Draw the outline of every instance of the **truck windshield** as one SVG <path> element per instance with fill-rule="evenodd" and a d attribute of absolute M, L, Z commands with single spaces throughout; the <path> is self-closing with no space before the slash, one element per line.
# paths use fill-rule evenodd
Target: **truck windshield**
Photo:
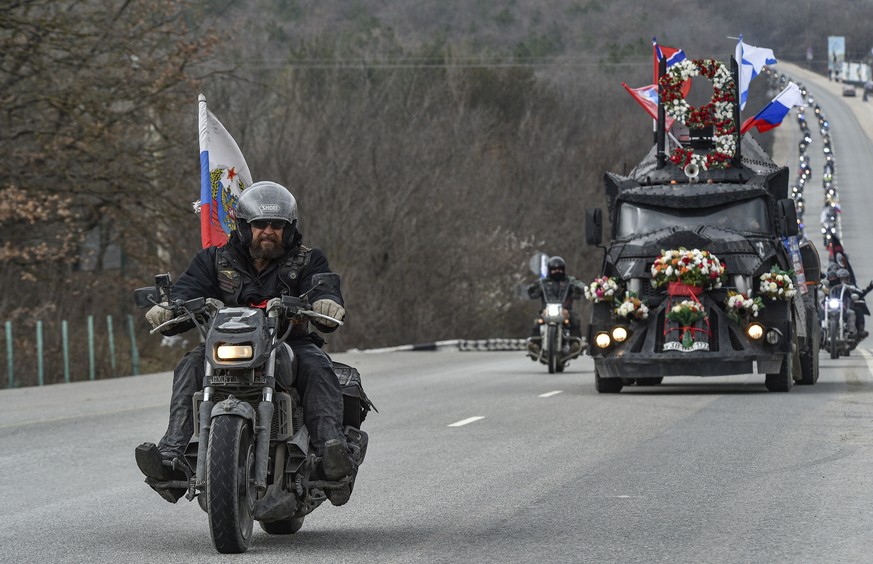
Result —
<path fill-rule="evenodd" d="M 742 232 L 769 233 L 770 229 L 765 198 L 755 199 L 706 208 L 686 209 L 674 209 L 626 202 L 621 204 L 616 229 L 616 236 L 620 238 L 636 234 L 641 234 L 676 226 L 708 226 Z"/>

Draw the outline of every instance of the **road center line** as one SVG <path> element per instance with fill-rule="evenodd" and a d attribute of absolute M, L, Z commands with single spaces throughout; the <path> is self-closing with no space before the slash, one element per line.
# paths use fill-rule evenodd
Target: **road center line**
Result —
<path fill-rule="evenodd" d="M 448 427 L 458 427 L 466 425 L 485 418 L 484 416 L 474 416 L 448 425 Z"/>
<path fill-rule="evenodd" d="M 546 398 L 554 396 L 559 394 L 563 392 L 560 390 L 555 390 L 557 391 L 553 391 L 541 394 L 537 397 L 543 398 Z"/>

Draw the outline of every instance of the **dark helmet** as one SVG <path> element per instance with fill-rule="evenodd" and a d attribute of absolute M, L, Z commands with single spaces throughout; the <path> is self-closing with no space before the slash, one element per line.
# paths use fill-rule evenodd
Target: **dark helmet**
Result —
<path fill-rule="evenodd" d="M 566 272 L 566 265 L 564 259 L 558 256 L 555 256 L 550 258 L 547 264 L 549 278 L 556 280 L 561 280 L 565 278 Z"/>
<path fill-rule="evenodd" d="M 236 211 L 237 227 L 242 239 L 247 245 L 251 243 L 252 236 L 250 223 L 259 220 L 276 220 L 283 221 L 288 224 L 283 230 L 283 242 L 287 247 L 292 241 L 295 233 L 298 218 L 297 203 L 292 194 L 283 186 L 277 183 L 269 181 L 261 181 L 254 183 L 243 191 L 237 203 Z"/>
<path fill-rule="evenodd" d="M 841 280 L 846 279 L 847 281 L 850 277 L 850 273 L 847 269 L 843 268 L 840 268 L 837 272 L 837 277 Z"/>

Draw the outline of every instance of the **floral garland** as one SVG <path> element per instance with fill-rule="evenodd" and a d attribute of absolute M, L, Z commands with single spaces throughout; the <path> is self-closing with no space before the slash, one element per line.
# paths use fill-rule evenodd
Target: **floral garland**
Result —
<path fill-rule="evenodd" d="M 636 292 L 627 292 L 624 299 L 620 305 L 614 309 L 614 313 L 619 317 L 626 318 L 630 318 L 638 320 L 644 320 L 648 318 L 649 314 L 649 309 L 647 305 L 638 298 Z"/>
<path fill-rule="evenodd" d="M 737 323 L 749 317 L 757 318 L 760 311 L 765 307 L 760 297 L 750 298 L 745 295 L 746 294 L 729 291 L 728 296 L 725 301 L 725 311 L 728 317 Z"/>
<path fill-rule="evenodd" d="M 787 301 L 791 299 L 796 294 L 796 290 L 793 280 L 794 271 L 784 271 L 775 266 L 771 270 L 771 272 L 760 275 L 760 293 L 764 296 L 774 301 L 781 299 Z"/>
<path fill-rule="evenodd" d="M 584 294 L 586 299 L 594 303 L 609 302 L 613 302 L 617 295 L 619 290 L 619 286 L 615 278 L 603 276 L 595 278 L 593 282 L 584 288 Z"/>
<path fill-rule="evenodd" d="M 737 127 L 734 121 L 734 111 L 736 86 L 729 69 L 722 63 L 713 59 L 701 60 L 686 59 L 669 67 L 668 72 L 659 81 L 666 111 L 670 116 L 690 127 L 698 127 L 713 126 L 715 146 L 714 150 L 704 155 L 695 154 L 692 149 L 680 147 L 676 148 L 669 159 L 682 168 L 693 163 L 703 170 L 714 168 L 728 168 L 735 151 L 737 140 Z M 682 84 L 693 77 L 702 75 L 713 82 L 713 95 L 709 103 L 699 107 L 692 107 L 686 102 L 681 90 Z"/>
<path fill-rule="evenodd" d="M 711 289 L 712 288 L 720 288 L 725 277 L 725 265 L 714 255 L 705 250 L 681 248 L 677 250 L 665 250 L 654 262 L 651 268 L 652 284 L 655 288 L 673 282 L 680 282 L 687 285 Z"/>

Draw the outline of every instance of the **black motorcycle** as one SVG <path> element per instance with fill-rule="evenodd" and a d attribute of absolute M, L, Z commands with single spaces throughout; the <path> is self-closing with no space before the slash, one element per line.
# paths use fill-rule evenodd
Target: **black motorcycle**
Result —
<path fill-rule="evenodd" d="M 570 319 L 569 312 L 563 305 L 572 286 L 568 284 L 559 291 L 555 291 L 552 285 L 546 285 L 541 278 L 539 282 L 545 306 L 536 320 L 540 330 L 540 335 L 530 337 L 528 342 L 535 346 L 528 348 L 528 355 L 534 360 L 547 365 L 549 373 L 563 372 L 569 361 L 578 357 L 584 350 L 584 343 L 580 337 L 572 336 L 570 332 Z"/>
<path fill-rule="evenodd" d="M 848 356 L 857 345 L 859 341 L 859 336 L 855 328 L 848 323 L 848 315 L 849 307 L 858 307 L 863 300 L 859 293 L 852 287 L 845 284 L 840 284 L 830 289 L 825 299 L 824 316 L 822 323 L 822 347 L 829 351 L 830 359 L 837 359 L 841 356 Z M 857 311 L 856 315 L 864 314 Z"/>
<path fill-rule="evenodd" d="M 176 317 L 152 331 L 193 320 L 206 342 L 204 388 L 194 396 L 194 434 L 186 450 L 187 467 L 183 464 L 173 469 L 189 478 L 157 483 L 156 488 L 187 490 L 186 499 L 196 499 L 207 514 L 214 546 L 220 553 L 242 553 L 250 546 L 254 520 L 269 534 L 291 534 L 301 529 L 305 517 L 327 499 L 325 491 L 350 485 L 350 476 L 338 481 L 324 481 L 316 470 L 320 463 L 310 442 L 299 395 L 293 386 L 297 369 L 292 349 L 284 344 L 294 323 L 306 323 L 309 318 L 320 318 L 343 324 L 338 320 L 313 312 L 305 295 L 300 297 L 282 296 L 281 303 L 266 311 L 252 307 L 225 307 L 219 302 L 202 298 L 168 303 Z M 372 405 L 361 388 L 360 374 L 353 367 L 333 362 L 344 393 L 344 432 L 359 466 L 366 453 L 368 437 L 359 427 Z M 168 299 L 170 287 L 169 275 L 157 276 L 158 287 L 140 288 L 133 293 L 137 306 L 144 310 Z M 313 286 L 339 287 L 339 275 L 328 273 L 313 275 Z"/>

